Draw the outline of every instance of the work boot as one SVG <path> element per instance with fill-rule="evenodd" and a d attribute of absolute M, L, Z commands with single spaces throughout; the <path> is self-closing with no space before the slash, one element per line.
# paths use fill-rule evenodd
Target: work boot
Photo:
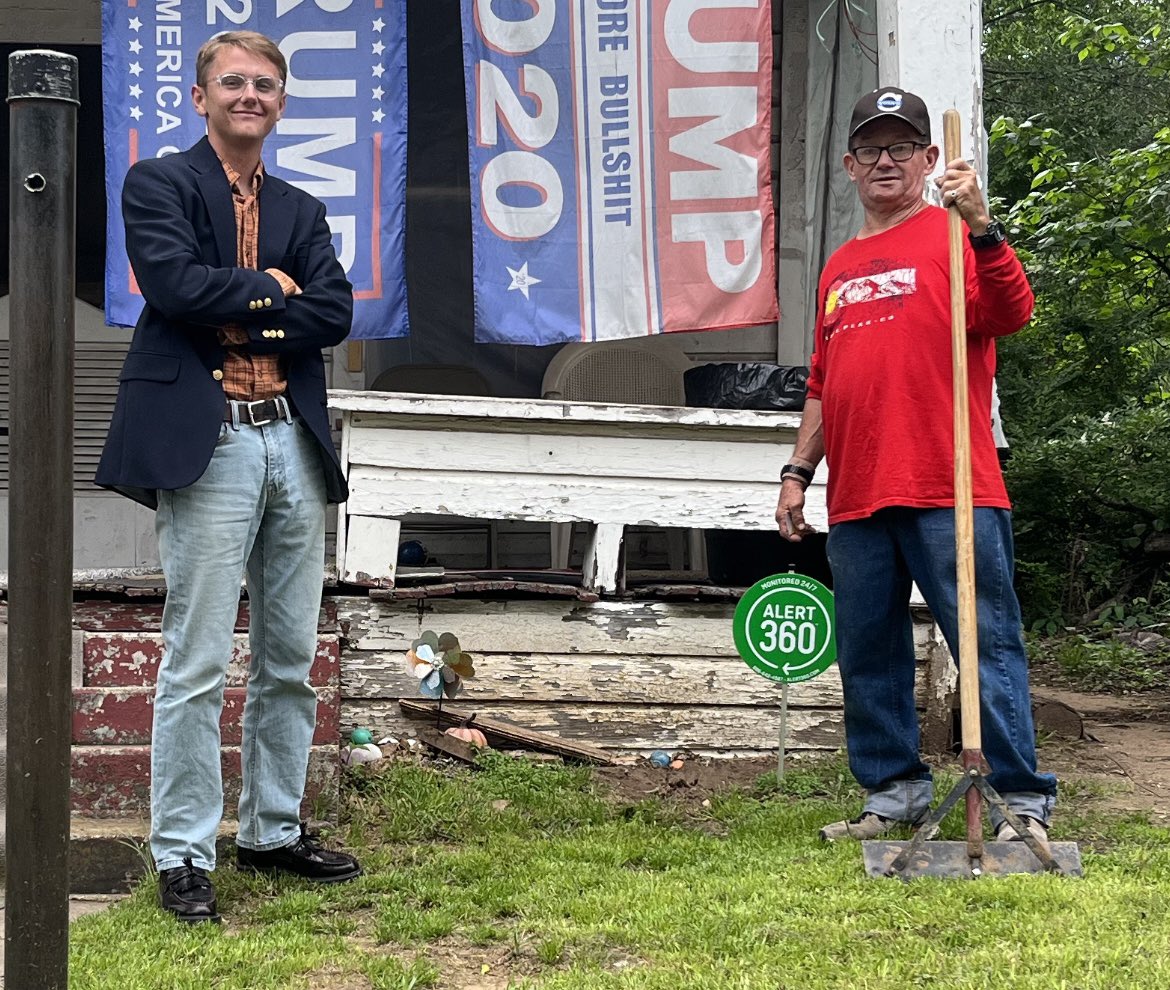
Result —
<path fill-rule="evenodd" d="M 820 830 L 819 835 L 822 840 L 829 842 L 845 839 L 867 840 L 876 838 L 894 831 L 907 828 L 916 829 L 922 822 L 908 822 L 883 817 L 871 812 L 863 812 L 860 816 L 852 820 L 835 822 L 825 826 Z"/>
<path fill-rule="evenodd" d="M 1019 816 L 1021 820 L 1026 826 L 1029 832 L 1040 844 L 1046 850 L 1050 849 L 1046 823 L 1027 816 Z M 996 827 L 995 841 L 1025 841 L 1022 837 L 1006 819 Z"/>

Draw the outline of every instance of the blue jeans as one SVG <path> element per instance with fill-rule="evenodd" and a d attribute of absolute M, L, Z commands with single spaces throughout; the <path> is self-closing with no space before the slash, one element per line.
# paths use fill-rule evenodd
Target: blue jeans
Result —
<path fill-rule="evenodd" d="M 206 472 L 192 486 L 176 491 L 160 491 L 156 527 L 167 592 L 163 620 L 164 660 L 160 666 L 154 711 L 152 749 L 151 849 L 158 870 L 173 868 L 189 856 L 197 867 L 214 870 L 216 833 L 223 813 L 219 722 L 242 580 L 246 570 L 250 612 L 249 638 L 251 655 L 241 751 L 243 785 L 239 805 L 238 845 L 262 851 L 295 842 L 316 716 L 316 695 L 307 678 L 315 656 L 323 577 L 326 489 L 319 445 L 299 419 L 260 426 L 226 424 Z"/>
<path fill-rule="evenodd" d="M 915 658 L 909 602 L 912 581 L 917 584 L 959 663 L 954 516 L 952 509 L 883 509 L 869 518 L 837 524 L 830 528 L 827 550 L 834 581 L 838 662 L 843 684 L 847 746 L 851 771 L 867 793 L 865 811 L 904 821 L 916 821 L 926 814 L 933 796 L 931 772 L 919 756 L 919 729 L 915 703 Z M 1018 601 L 1013 588 L 1014 554 L 1009 511 L 978 507 L 973 514 L 983 753 L 991 769 L 989 783 L 1015 812 L 1047 822 L 1055 800 L 1056 778 L 1036 771 L 1035 739 Z M 1003 817 L 992 810 L 992 822 L 996 826 Z"/>

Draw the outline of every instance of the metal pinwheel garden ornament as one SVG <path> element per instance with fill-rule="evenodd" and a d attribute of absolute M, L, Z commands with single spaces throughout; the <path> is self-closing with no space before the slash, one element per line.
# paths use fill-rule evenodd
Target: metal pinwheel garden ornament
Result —
<path fill-rule="evenodd" d="M 437 636 L 433 631 L 427 630 L 413 642 L 406 656 L 409 670 L 419 679 L 419 692 L 424 697 L 438 701 L 440 713 L 444 696 L 454 699 L 461 689 L 463 680 L 474 678 L 473 657 L 462 650 L 458 640 L 450 631 Z"/>

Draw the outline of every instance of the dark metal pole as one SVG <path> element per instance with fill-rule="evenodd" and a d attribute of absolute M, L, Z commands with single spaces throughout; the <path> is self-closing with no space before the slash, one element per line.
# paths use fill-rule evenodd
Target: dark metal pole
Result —
<path fill-rule="evenodd" d="M 18 51 L 9 56 L 10 156 L 10 416 L 8 756 L 6 826 L 5 982 L 22 990 L 68 990 L 68 869 L 71 713 L 72 499 L 75 194 L 76 127 L 79 92 L 77 59 L 53 51 Z"/>

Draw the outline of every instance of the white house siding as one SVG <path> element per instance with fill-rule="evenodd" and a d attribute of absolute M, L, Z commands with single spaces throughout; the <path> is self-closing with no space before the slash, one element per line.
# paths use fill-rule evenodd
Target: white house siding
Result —
<path fill-rule="evenodd" d="M 417 678 L 407 672 L 405 653 L 422 631 L 452 632 L 474 659 L 476 674 L 451 706 L 618 752 L 644 753 L 657 749 L 723 756 L 759 755 L 776 749 L 782 689 L 749 669 L 735 652 L 730 629 L 735 603 L 529 600 L 500 601 L 450 599 L 379 601 L 362 598 L 337 598 L 341 637 L 341 734 L 359 726 L 370 727 L 377 738 L 409 736 L 412 723 L 400 713 L 398 698 L 419 700 Z M 844 744 L 840 681 L 835 666 L 817 679 L 789 687 L 788 750 L 810 752 L 835 750 Z M 931 653 L 931 625 L 924 611 L 916 614 L 915 644 L 921 658 Z"/>

